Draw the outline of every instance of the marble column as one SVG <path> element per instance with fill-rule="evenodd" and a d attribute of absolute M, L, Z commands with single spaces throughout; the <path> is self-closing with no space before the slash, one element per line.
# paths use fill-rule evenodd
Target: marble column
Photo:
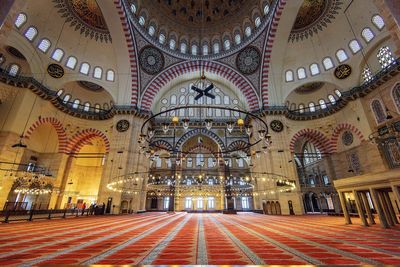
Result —
<path fill-rule="evenodd" d="M 367 222 L 362 203 L 359 196 L 359 192 L 353 190 L 353 195 L 354 195 L 357 208 L 359 216 L 364 226 L 368 226 L 368 222 Z"/>
<path fill-rule="evenodd" d="M 380 223 L 383 228 L 388 228 L 390 227 L 385 215 L 383 208 L 379 200 L 377 192 L 375 189 L 370 188 L 370 194 L 373 201 L 374 205 L 379 217 Z"/>
<path fill-rule="evenodd" d="M 394 224 L 398 224 L 399 223 L 397 219 L 396 214 L 393 208 L 393 206 L 391 200 L 389 196 L 389 193 L 385 191 L 386 192 L 382 192 L 382 195 L 386 203 L 387 208 L 389 213 L 389 215 L 394 223 Z"/>
<path fill-rule="evenodd" d="M 361 194 L 363 204 L 364 202 L 364 207 L 365 207 L 368 218 L 370 224 L 376 224 L 374 218 L 374 217 L 371 211 L 371 207 L 370 206 L 365 192 L 360 192 Z"/>
<path fill-rule="evenodd" d="M 350 216 L 347 208 L 346 201 L 345 197 L 343 192 L 338 192 L 342 208 L 345 219 L 346 224 L 352 224 Z"/>
<path fill-rule="evenodd" d="M 377 191 L 377 194 L 380 201 L 381 202 L 383 211 L 387 221 L 390 226 L 394 226 L 395 224 L 389 210 L 384 194 L 383 193 L 385 192 Z"/>

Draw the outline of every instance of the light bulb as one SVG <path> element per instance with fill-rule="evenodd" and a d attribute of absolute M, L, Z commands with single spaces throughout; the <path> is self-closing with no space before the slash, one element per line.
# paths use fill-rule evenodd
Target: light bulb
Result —
<path fill-rule="evenodd" d="M 232 122 L 227 122 L 227 131 L 228 129 L 229 133 L 233 133 L 232 132 L 234 128 L 234 123 Z"/>
<path fill-rule="evenodd" d="M 169 124 L 168 123 L 164 123 L 162 124 L 163 132 L 166 133 L 167 133 L 169 129 Z"/>
<path fill-rule="evenodd" d="M 186 118 L 182 120 L 183 124 L 183 127 L 186 131 L 189 127 L 189 119 Z"/>
<path fill-rule="evenodd" d="M 206 119 L 205 121 L 206 125 L 206 129 L 209 130 L 211 130 L 212 126 L 212 119 Z"/>

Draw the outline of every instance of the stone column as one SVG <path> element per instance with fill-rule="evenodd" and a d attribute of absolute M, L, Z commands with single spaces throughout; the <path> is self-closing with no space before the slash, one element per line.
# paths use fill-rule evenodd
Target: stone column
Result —
<path fill-rule="evenodd" d="M 393 192 L 394 198 L 397 202 L 397 203 L 399 206 L 400 208 L 400 193 L 399 189 L 400 190 L 398 186 L 394 185 L 391 186 Z"/>
<path fill-rule="evenodd" d="M 395 224 L 389 210 L 389 208 L 384 195 L 384 192 L 378 191 L 377 190 L 377 194 L 381 204 L 382 204 L 382 208 L 387 221 L 390 226 L 394 226 Z"/>
<path fill-rule="evenodd" d="M 354 195 L 357 208 L 359 216 L 360 217 L 362 222 L 364 226 L 368 226 L 368 222 L 367 222 L 363 207 L 362 203 L 359 197 L 359 193 L 357 191 L 353 190 L 353 195 Z"/>
<path fill-rule="evenodd" d="M 382 207 L 378 197 L 377 191 L 374 189 L 370 188 L 370 194 L 372 198 L 373 202 L 379 217 L 381 226 L 384 228 L 389 228 L 389 225 Z"/>
<path fill-rule="evenodd" d="M 399 223 L 397 219 L 395 211 L 394 211 L 392 203 L 390 198 L 388 192 L 382 192 L 382 196 L 384 199 L 386 203 L 387 208 L 390 216 L 391 216 L 392 221 L 396 224 L 398 224 Z"/>
<path fill-rule="evenodd" d="M 363 203 L 364 201 L 364 206 L 366 210 L 366 211 L 369 221 L 370 224 L 376 224 L 374 218 L 374 217 L 371 211 L 371 207 L 370 206 L 365 192 L 359 192 L 361 193 L 362 201 Z"/>
<path fill-rule="evenodd" d="M 344 194 L 344 193 L 339 191 L 338 193 L 339 195 L 340 201 L 342 208 L 345 219 L 346 224 L 352 224 L 350 216 L 347 208 L 346 201 Z"/>

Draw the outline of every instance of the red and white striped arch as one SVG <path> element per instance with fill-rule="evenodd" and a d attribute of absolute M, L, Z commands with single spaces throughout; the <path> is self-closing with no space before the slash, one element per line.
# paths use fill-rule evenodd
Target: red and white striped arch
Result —
<path fill-rule="evenodd" d="M 342 123 L 337 125 L 332 134 L 331 141 L 331 142 L 333 145 L 333 152 L 337 152 L 338 140 L 341 133 L 342 132 L 346 130 L 348 130 L 350 131 L 358 137 L 361 141 L 365 141 L 364 135 L 362 133 L 358 128 L 353 125 L 346 123 Z"/>
<path fill-rule="evenodd" d="M 124 33 L 126 40 L 129 56 L 131 76 L 131 86 L 132 90 L 131 99 L 131 105 L 137 106 L 138 101 L 139 81 L 138 66 L 137 53 L 134 41 L 129 28 L 128 20 L 122 5 L 121 0 L 114 0 L 114 3 L 118 11 Z"/>
<path fill-rule="evenodd" d="M 30 137 L 35 130 L 40 126 L 46 124 L 53 126 L 56 131 L 58 138 L 58 150 L 61 154 L 64 151 L 67 145 L 67 136 L 63 126 L 61 122 L 57 119 L 53 117 L 49 117 L 43 118 L 41 117 L 31 125 L 28 129 L 25 134 L 25 138 L 29 140 Z"/>
<path fill-rule="evenodd" d="M 72 137 L 70 138 L 67 146 L 64 152 L 67 153 L 78 153 L 81 149 L 84 146 L 90 143 L 93 139 L 98 138 L 102 139 L 104 143 L 106 150 L 105 152 L 108 153 L 110 149 L 110 143 L 108 138 L 104 133 L 99 130 L 91 128 L 89 128 L 81 131 L 77 133 Z"/>
<path fill-rule="evenodd" d="M 159 74 L 159 75 L 152 80 L 143 93 L 140 104 L 140 109 L 150 111 L 155 97 L 160 90 L 169 82 L 181 75 L 199 71 L 200 67 L 203 66 L 206 72 L 215 74 L 233 83 L 241 92 L 247 101 L 250 111 L 255 111 L 260 109 L 259 100 L 255 90 L 249 81 L 235 70 L 227 66 L 217 62 L 207 61 L 187 61 L 173 66 Z"/>
<path fill-rule="evenodd" d="M 270 31 L 266 40 L 264 48 L 263 59 L 261 74 L 261 85 L 262 103 L 264 107 L 269 106 L 269 84 L 271 55 L 274 42 L 275 41 L 278 24 L 287 0 L 279 0 L 277 8 L 272 19 Z"/>
<path fill-rule="evenodd" d="M 332 153 L 333 151 L 333 145 L 330 139 L 326 137 L 323 133 L 314 129 L 312 129 L 306 128 L 308 129 L 303 129 L 298 132 L 291 138 L 290 145 L 290 150 L 293 154 L 294 153 L 296 142 L 304 138 L 308 141 L 310 142 L 323 153 Z"/>

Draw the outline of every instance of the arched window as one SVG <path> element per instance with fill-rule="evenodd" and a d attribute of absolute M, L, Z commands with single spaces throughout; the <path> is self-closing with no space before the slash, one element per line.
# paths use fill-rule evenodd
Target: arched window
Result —
<path fill-rule="evenodd" d="M 197 45 L 193 44 L 191 50 L 192 55 L 197 55 L 198 51 L 198 49 Z"/>
<path fill-rule="evenodd" d="M 26 22 L 27 20 L 27 16 L 23 13 L 19 13 L 14 23 L 14 24 L 17 28 L 21 28 Z"/>
<path fill-rule="evenodd" d="M 380 101 L 376 99 L 371 102 L 371 108 L 375 116 L 376 121 L 378 124 L 384 122 L 386 118 L 386 116 L 384 110 Z"/>
<path fill-rule="evenodd" d="M 292 70 L 287 70 L 285 74 L 285 78 L 286 82 L 290 82 L 294 80 L 294 75 Z"/>
<path fill-rule="evenodd" d="M 348 56 L 346 52 L 344 51 L 346 50 L 340 49 L 336 52 L 336 56 L 339 62 L 341 63 L 347 60 L 348 58 Z"/>
<path fill-rule="evenodd" d="M 97 79 L 101 79 L 102 77 L 102 68 L 100 67 L 96 67 L 94 68 L 93 77 Z"/>
<path fill-rule="evenodd" d="M 395 105 L 396 106 L 398 111 L 400 112 L 400 83 L 399 83 L 397 84 L 396 84 L 392 91 L 392 95 Z"/>
<path fill-rule="evenodd" d="M 306 142 L 303 147 L 303 161 L 305 165 L 307 165 L 318 161 L 322 159 L 322 155 L 320 151 L 315 145 L 310 142 Z"/>
<path fill-rule="evenodd" d="M 81 64 L 80 69 L 79 71 L 81 71 L 79 72 L 85 75 L 88 75 L 89 74 L 90 66 L 88 63 L 85 62 Z"/>
<path fill-rule="evenodd" d="M 161 107 L 160 112 L 163 112 L 167 110 L 166 107 Z M 168 113 L 164 113 L 160 115 L 161 117 L 165 117 L 167 114 Z"/>
<path fill-rule="evenodd" d="M 326 71 L 327 70 L 332 69 L 334 66 L 332 59 L 329 57 L 325 57 L 323 60 L 323 65 Z"/>
<path fill-rule="evenodd" d="M 241 35 L 240 34 L 236 34 L 235 37 L 235 42 L 238 46 L 241 42 Z"/>
<path fill-rule="evenodd" d="M 104 103 L 103 106 L 104 111 L 105 110 L 109 110 L 109 106 L 108 103 Z"/>
<path fill-rule="evenodd" d="M 207 44 L 204 44 L 202 50 L 203 55 L 208 55 L 209 51 L 209 48 Z"/>
<path fill-rule="evenodd" d="M 176 105 L 177 103 L 177 99 L 176 95 L 171 95 L 170 100 L 170 104 L 172 105 Z"/>
<path fill-rule="evenodd" d="M 229 50 L 231 46 L 230 41 L 229 40 L 225 40 L 224 42 L 224 46 L 225 50 Z"/>
<path fill-rule="evenodd" d="M 155 30 L 154 26 L 149 26 L 148 31 L 149 35 L 152 36 L 155 34 Z"/>
<path fill-rule="evenodd" d="M 67 59 L 66 66 L 67 67 L 73 70 L 73 68 L 74 70 L 77 64 L 77 59 L 75 57 L 71 56 Z"/>
<path fill-rule="evenodd" d="M 159 35 L 159 43 L 164 44 L 166 39 L 165 35 L 162 33 Z"/>
<path fill-rule="evenodd" d="M 32 26 L 28 28 L 24 35 L 29 41 L 33 41 L 36 36 L 37 36 L 38 32 L 36 28 Z"/>
<path fill-rule="evenodd" d="M 204 155 L 202 154 L 197 154 L 196 157 L 196 167 L 202 166 L 200 167 L 204 166 Z"/>
<path fill-rule="evenodd" d="M 335 89 L 334 92 L 338 97 L 341 97 L 342 95 L 342 93 L 337 89 Z"/>
<path fill-rule="evenodd" d="M 176 41 L 174 39 L 170 39 L 169 44 L 169 46 L 171 50 L 175 50 L 176 45 Z"/>
<path fill-rule="evenodd" d="M 359 42 L 357 42 L 359 41 L 355 39 L 349 42 L 349 47 L 352 52 L 353 53 L 355 54 L 361 50 L 361 46 Z"/>
<path fill-rule="evenodd" d="M 84 105 L 83 111 L 84 110 L 85 112 L 89 112 L 90 108 L 90 103 L 88 102 L 87 101 Z"/>
<path fill-rule="evenodd" d="M 9 68 L 9 75 L 15 77 L 17 75 L 18 75 L 20 68 L 17 64 L 12 64 Z"/>
<path fill-rule="evenodd" d="M 131 6 L 131 11 L 134 15 L 135 14 L 137 10 L 136 5 L 132 3 Z"/>
<path fill-rule="evenodd" d="M 219 44 L 218 42 L 215 42 L 213 46 L 213 52 L 214 54 L 218 54 L 220 49 Z"/>
<path fill-rule="evenodd" d="M 314 63 L 310 65 L 310 72 L 312 76 L 318 75 L 320 72 L 319 67 L 317 63 Z"/>
<path fill-rule="evenodd" d="M 99 113 L 100 111 L 100 104 L 95 104 L 95 113 Z"/>
<path fill-rule="evenodd" d="M 251 27 L 249 26 L 248 25 L 245 29 L 245 35 L 248 37 L 251 35 L 252 31 Z"/>
<path fill-rule="evenodd" d="M 216 95 L 215 99 L 215 103 L 216 105 L 220 105 L 221 103 L 221 97 L 218 95 Z"/>
<path fill-rule="evenodd" d="M 269 11 L 269 6 L 267 3 L 264 7 L 264 15 L 267 15 Z"/>
<path fill-rule="evenodd" d="M 77 109 L 79 107 L 80 101 L 79 99 L 75 99 L 73 103 L 72 108 Z"/>
<path fill-rule="evenodd" d="M 297 75 L 298 79 L 305 79 L 307 77 L 305 68 L 301 67 L 297 69 Z"/>
<path fill-rule="evenodd" d="M 327 108 L 327 106 L 324 99 L 320 99 L 319 102 L 320 108 L 323 109 Z"/>
<path fill-rule="evenodd" d="M 364 40 L 368 43 L 372 40 L 375 36 L 373 32 L 370 28 L 367 27 L 362 30 L 362 36 Z"/>
<path fill-rule="evenodd" d="M 328 94 L 328 100 L 332 103 L 330 104 L 334 104 L 332 105 L 336 104 L 336 100 L 334 96 L 330 94 L 329 96 Z"/>
<path fill-rule="evenodd" d="M 62 59 L 64 55 L 64 51 L 62 49 L 58 48 L 56 49 L 55 49 L 52 55 L 52 59 L 58 62 L 60 62 Z"/>
<path fill-rule="evenodd" d="M 57 96 L 59 97 L 65 92 L 63 91 L 65 90 L 61 89 L 57 91 Z"/>
<path fill-rule="evenodd" d="M 364 82 L 368 82 L 372 80 L 373 76 L 371 71 L 369 67 L 365 67 L 362 72 L 362 78 Z"/>
<path fill-rule="evenodd" d="M 226 95 L 223 97 L 224 106 L 225 105 L 230 105 L 230 97 Z"/>
<path fill-rule="evenodd" d="M 260 17 L 256 17 L 255 22 L 255 26 L 258 27 L 261 25 L 261 21 Z"/>
<path fill-rule="evenodd" d="M 304 113 L 304 108 L 305 108 L 304 104 L 299 104 L 299 113 Z"/>
<path fill-rule="evenodd" d="M 315 104 L 312 102 L 310 102 L 308 106 L 309 106 L 310 113 L 311 112 L 315 112 Z"/>
<path fill-rule="evenodd" d="M 186 54 L 187 47 L 186 43 L 182 42 L 180 45 L 180 52 L 184 54 L 185 52 Z"/>
<path fill-rule="evenodd" d="M 106 76 L 106 80 L 109 81 L 114 81 L 115 77 L 115 74 L 113 70 L 108 70 Z"/>
<path fill-rule="evenodd" d="M 44 53 L 48 53 L 47 52 L 49 49 L 51 45 L 51 44 L 50 40 L 49 40 L 45 38 L 43 38 L 38 45 L 38 49 Z"/>
<path fill-rule="evenodd" d="M 139 19 L 139 24 L 142 26 L 146 25 L 145 24 L 145 20 L 143 16 L 140 16 Z"/>
<path fill-rule="evenodd" d="M 378 51 L 377 57 L 380 64 L 382 68 L 386 68 L 387 67 L 395 61 L 391 51 L 389 47 L 387 46 L 383 46 L 385 47 L 381 47 Z"/>
<path fill-rule="evenodd" d="M 63 103 L 65 104 L 70 100 L 71 96 L 72 95 L 66 94 L 68 95 L 65 95 L 63 99 Z"/>
<path fill-rule="evenodd" d="M 384 28 L 385 24 L 383 18 L 379 15 L 374 15 L 372 18 L 372 22 L 374 25 L 378 30 L 382 30 Z"/>

